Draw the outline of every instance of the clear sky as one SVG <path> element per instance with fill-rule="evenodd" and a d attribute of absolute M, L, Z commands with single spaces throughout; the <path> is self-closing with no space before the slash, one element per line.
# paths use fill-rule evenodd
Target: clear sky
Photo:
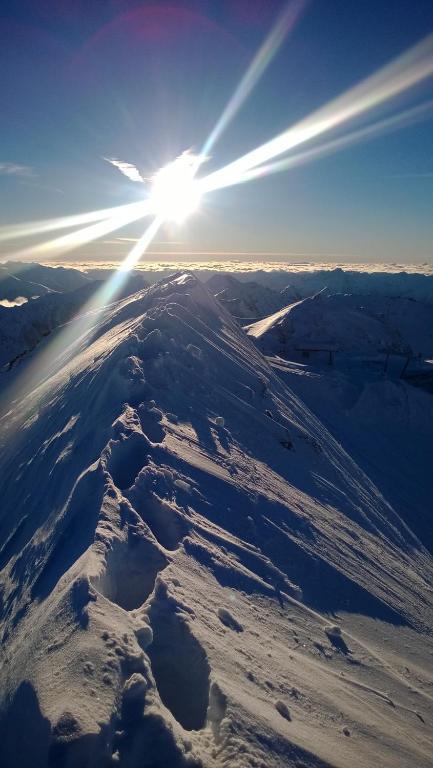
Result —
<path fill-rule="evenodd" d="M 0 227 L 16 222 L 77 213 L 132 202 L 143 196 L 143 186 L 125 178 L 103 158 L 116 157 L 135 164 L 145 177 L 189 148 L 199 152 L 253 57 L 286 4 L 276 0 L 199 0 L 145 2 L 122 0 L 3 0 L 0 24 Z M 340 261 L 421 261 L 433 259 L 433 110 L 426 119 L 286 171 L 209 194 L 198 213 L 180 227 L 164 227 L 150 252 L 222 253 L 293 254 L 293 260 Z M 310 0 L 247 100 L 212 149 L 205 170 L 213 170 L 267 141 L 371 74 L 433 31 L 433 0 Z M 129 240 L 141 234 L 143 224 L 136 224 L 84 247 L 67 258 L 111 259 L 123 256 Z M 390 106 L 390 114 L 433 98 L 432 77 Z M 0 258 L 12 257 L 15 246 L 1 245 Z"/>

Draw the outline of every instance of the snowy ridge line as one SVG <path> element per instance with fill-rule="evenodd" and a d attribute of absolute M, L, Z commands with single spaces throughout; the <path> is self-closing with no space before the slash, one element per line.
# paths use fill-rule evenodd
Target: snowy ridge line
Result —
<path fill-rule="evenodd" d="M 372 356 L 389 352 L 423 358 L 428 357 L 433 352 L 433 304 L 402 296 L 365 295 L 353 293 L 330 293 L 324 289 L 315 295 L 296 302 L 263 320 L 246 326 L 247 332 L 266 354 L 279 354 L 299 357 L 299 351 L 323 344 L 335 349 L 338 357 L 346 355 Z"/>
<path fill-rule="evenodd" d="M 392 647 L 383 646 L 383 660 L 375 649 L 383 633 L 391 644 L 400 636 L 425 660 L 432 645 L 426 633 L 432 618 L 432 596 L 425 583 L 433 574 L 432 559 L 367 476 L 294 393 L 285 386 L 227 312 L 192 274 L 177 274 L 108 308 L 101 325 L 67 351 L 57 369 L 10 412 L 9 435 L 19 428 L 20 436 L 2 445 L 0 535 L 4 542 L 0 571 L 3 663 L 0 673 L 0 736 L 6 768 L 12 768 L 19 747 L 23 765 L 119 765 L 123 768 L 217 768 L 221 766 L 341 766 L 377 760 L 386 768 L 428 767 L 432 740 L 423 722 L 433 718 L 427 668 L 419 662 L 415 673 L 404 673 Z M 25 705 L 31 738 L 23 741 L 16 713 Z M 395 707 L 377 693 L 388 690 Z M 403 716 L 416 712 L 408 729 Z"/>
<path fill-rule="evenodd" d="M 396 548 L 395 553 L 396 554 L 398 554 L 398 550 Z M 387 594 L 389 597 L 391 593 L 392 595 L 392 592 Z M 394 593 L 395 597 L 397 597 L 397 593 Z M 364 474 L 364 478 L 366 481 L 366 477 Z M 382 518 L 383 522 L 385 519 L 386 518 Z M 388 547 L 389 545 L 389 541 L 387 545 Z M 347 460 L 348 458 L 346 454 Z M 401 537 L 400 535 L 400 539 L 401 541 Z M 368 518 L 364 518 L 367 519 L 368 521 Z M 382 502 L 383 504 L 383 499 Z M 224 391 L 223 389 L 222 391 Z"/>

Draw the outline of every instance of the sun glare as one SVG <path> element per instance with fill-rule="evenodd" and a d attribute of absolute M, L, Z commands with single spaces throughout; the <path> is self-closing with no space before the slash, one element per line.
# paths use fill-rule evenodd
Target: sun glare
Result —
<path fill-rule="evenodd" d="M 425 118 L 431 113 L 432 100 L 393 114 L 388 111 L 397 98 L 407 94 L 422 82 L 433 77 L 433 34 L 429 36 L 365 79 L 270 140 L 225 165 L 197 179 L 198 168 L 208 159 L 208 153 L 245 101 L 304 7 L 304 0 L 297 0 L 282 16 L 254 58 L 206 142 L 201 153 L 196 154 L 188 150 L 156 172 L 148 185 L 140 170 L 131 163 L 114 158 L 104 158 L 132 182 L 146 185 L 146 201 L 42 221 L 28 222 L 0 228 L 0 241 L 7 241 L 74 227 L 80 228 L 46 242 L 39 242 L 8 254 L 14 259 L 21 260 L 69 252 L 141 219 L 153 218 L 155 222 L 149 226 L 120 267 L 122 271 L 130 269 L 151 243 L 147 235 L 154 235 L 165 222 L 182 223 L 199 208 L 203 196 L 211 192 L 291 168 L 301 163 L 313 160 L 363 140 Z M 378 118 L 373 122 L 365 121 L 368 115 Z M 342 126 L 351 126 L 351 131 L 343 133 Z M 302 151 L 301 146 L 316 143 Z M 320 144 L 319 138 L 331 137 Z"/>
<path fill-rule="evenodd" d="M 155 216 L 164 221 L 170 221 L 180 224 L 189 216 L 196 211 L 199 206 L 201 196 L 199 184 L 195 179 L 195 174 L 203 159 L 199 156 L 186 152 L 178 158 L 162 168 L 153 177 L 149 200 L 152 212 Z"/>

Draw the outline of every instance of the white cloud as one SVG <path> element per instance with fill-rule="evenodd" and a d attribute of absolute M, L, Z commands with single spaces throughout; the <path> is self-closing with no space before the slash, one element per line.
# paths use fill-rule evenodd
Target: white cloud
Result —
<path fill-rule="evenodd" d="M 103 158 L 108 162 L 118 169 L 123 174 L 132 181 L 144 183 L 144 180 L 137 168 L 133 164 L 113 158 Z"/>
<path fill-rule="evenodd" d="M 8 162 L 0 162 L 0 175 L 7 176 L 16 176 L 28 178 L 34 176 L 33 170 L 29 166 Z"/>

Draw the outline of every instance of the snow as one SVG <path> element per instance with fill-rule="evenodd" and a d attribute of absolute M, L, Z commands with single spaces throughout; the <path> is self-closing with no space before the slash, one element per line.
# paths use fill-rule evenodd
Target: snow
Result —
<path fill-rule="evenodd" d="M 101 286 L 101 282 L 91 281 L 86 279 L 83 285 L 77 289 L 60 291 L 48 291 L 41 296 L 36 298 L 19 302 L 17 298 L 12 302 L 5 301 L 0 303 L 0 368 L 4 366 L 11 367 L 40 343 L 42 339 L 64 324 L 72 318 L 85 311 L 88 302 Z M 146 286 L 145 280 L 132 274 L 123 285 L 121 295 L 126 296 Z M 67 270 L 68 275 L 73 270 Z M 6 307 L 12 311 L 6 312 Z M 0 278 L 0 292 L 2 283 Z"/>
<path fill-rule="evenodd" d="M 227 627 L 232 629 L 237 632 L 242 632 L 243 628 L 242 624 L 238 621 L 228 609 L 222 607 L 218 609 L 218 616 L 221 622 Z"/>
<path fill-rule="evenodd" d="M 330 295 L 322 291 L 314 296 L 297 302 L 262 320 L 246 327 L 247 333 L 257 340 L 263 350 L 270 353 L 292 354 L 301 348 L 308 349 L 314 347 L 334 348 L 342 352 L 363 355 L 374 355 L 385 350 L 391 350 L 398 353 L 427 356 L 433 353 L 433 305 L 401 297 L 391 298 L 373 295 L 340 294 Z"/>
<path fill-rule="evenodd" d="M 360 265 L 319 268 L 315 265 L 283 265 L 280 270 L 275 263 L 271 269 L 259 271 L 248 270 L 244 275 L 237 273 L 237 280 L 254 280 L 271 289 L 281 291 L 283 298 L 287 295 L 290 303 L 294 300 L 314 295 L 323 290 L 331 295 L 345 293 L 365 296 L 372 295 L 408 298 L 429 303 L 433 303 L 433 276 L 430 263 L 414 269 L 408 265 L 406 269 L 397 265 Z"/>
<path fill-rule="evenodd" d="M 188 272 L 172 276 L 106 307 L 97 324 L 52 360 L 49 352 L 74 325 L 60 326 L 0 377 L 0 584 L 1 588 L 0 745 L 4 767 L 121 765 L 126 768 L 191 766 L 247 768 L 295 766 L 374 766 L 399 768 L 431 766 L 433 565 L 428 533 L 430 394 L 393 379 L 384 380 L 366 368 L 347 365 L 360 343 L 370 352 L 378 339 L 363 340 L 361 318 L 375 330 L 382 327 L 376 303 L 355 311 L 359 298 L 325 296 L 293 305 L 280 319 L 299 316 L 299 327 L 314 328 L 317 304 L 344 323 L 325 322 L 347 351 L 346 367 L 313 365 L 264 354 L 205 285 Z M 405 343 L 427 345 L 426 310 L 390 302 L 385 304 Z M 356 318 L 350 329 L 360 330 L 353 342 L 345 325 L 346 315 Z M 416 466 L 404 467 L 412 450 Z M 275 325 L 275 317 L 260 336 L 264 337 Z M 41 357 L 51 365 L 36 366 Z"/>
<path fill-rule="evenodd" d="M 276 709 L 283 718 L 289 721 L 292 719 L 290 713 L 289 709 L 286 703 L 280 699 L 278 699 L 275 703 L 275 707 Z"/>
<path fill-rule="evenodd" d="M 221 273 L 213 276 L 207 281 L 207 286 L 223 306 L 227 309 L 238 319 L 254 319 L 265 316 L 281 307 L 284 302 L 280 293 L 268 287 L 254 281 L 242 282 L 231 275 Z"/>
<path fill-rule="evenodd" d="M 282 321 L 286 320 L 295 304 L 291 304 L 293 305 L 285 306 L 276 312 L 252 324 L 245 326 L 245 329 L 250 336 L 254 338 L 260 338 L 276 326 L 282 325 Z"/>
<path fill-rule="evenodd" d="M 94 292 L 97 284 L 89 283 L 80 288 L 64 294 L 51 292 L 22 304 L 16 304 L 7 310 L 0 305 L 0 367 L 13 365 L 15 361 L 27 353 L 39 344 L 43 337 L 51 333 L 57 326 L 62 324 L 74 316 Z"/>
<path fill-rule="evenodd" d="M 333 264 L 277 262 L 269 258 L 260 263 L 235 260 L 229 262 L 201 261 L 195 258 L 178 265 L 166 262 L 143 263 L 137 271 L 150 284 L 169 277 L 174 269 L 193 270 L 199 279 L 206 283 L 214 295 L 227 291 L 221 298 L 223 303 L 227 297 L 226 309 L 231 307 L 231 300 L 237 317 L 236 304 L 261 301 L 267 294 L 273 301 L 278 297 L 279 305 L 262 307 L 264 311 L 257 315 L 257 307 L 249 307 L 246 317 L 254 320 L 272 313 L 281 307 L 303 298 L 314 295 L 324 289 L 330 294 L 345 293 L 409 298 L 429 303 L 433 303 L 433 266 L 431 261 L 423 264 L 342 264 L 337 267 Z M 83 266 L 87 276 L 93 279 L 102 279 L 111 274 L 117 265 L 108 266 L 100 264 L 91 269 L 87 264 Z"/>
<path fill-rule="evenodd" d="M 21 299 L 27 299 L 53 292 L 73 291 L 91 282 L 90 278 L 84 273 L 72 268 L 46 266 L 41 264 L 6 261 L 0 264 L 0 300 L 8 299 L 18 303 L 23 303 Z"/>

